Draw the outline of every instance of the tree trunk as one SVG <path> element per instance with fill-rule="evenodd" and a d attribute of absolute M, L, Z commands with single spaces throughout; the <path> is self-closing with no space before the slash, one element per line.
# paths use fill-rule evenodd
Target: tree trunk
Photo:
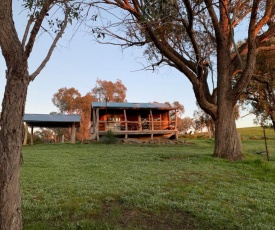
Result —
<path fill-rule="evenodd" d="M 0 229 L 5 230 L 9 229 L 15 230 L 22 229 L 21 205 L 20 184 L 20 169 L 22 161 L 22 153 L 21 153 L 24 129 L 23 121 L 23 117 L 26 98 L 28 85 L 28 80 L 27 65 L 22 68 L 17 68 L 24 71 L 7 71 L 11 73 L 7 75 L 7 81 L 2 106 L 0 140 L 0 218 Z"/>
<path fill-rule="evenodd" d="M 24 129 L 25 129 L 24 140 L 23 145 L 27 145 L 28 135 L 28 125 L 26 122 Z"/>
<path fill-rule="evenodd" d="M 228 16 L 225 9 L 221 5 L 221 20 L 220 24 L 222 32 L 219 42 L 217 42 L 217 63 L 219 63 L 217 67 L 217 113 L 215 118 L 213 118 L 215 121 L 215 143 L 214 156 L 226 159 L 233 161 L 240 160 L 244 158 L 241 148 L 241 141 L 238 133 L 236 128 L 235 117 L 235 107 L 237 100 L 232 89 L 232 77 L 228 67 L 231 61 L 229 48 L 228 44 L 230 44 L 230 34 L 231 32 L 229 28 Z"/>
<path fill-rule="evenodd" d="M 215 145 L 214 156 L 217 157 L 224 158 L 233 161 L 244 159 L 244 157 L 242 153 L 240 136 L 239 135 L 236 128 L 234 111 L 234 107 L 230 105 L 232 102 L 230 103 L 223 103 L 223 104 L 219 106 L 217 120 L 216 118 L 215 125 Z"/>
<path fill-rule="evenodd" d="M 270 119 L 271 119 L 274 132 L 275 132 L 275 111 L 272 111 L 270 114 Z"/>

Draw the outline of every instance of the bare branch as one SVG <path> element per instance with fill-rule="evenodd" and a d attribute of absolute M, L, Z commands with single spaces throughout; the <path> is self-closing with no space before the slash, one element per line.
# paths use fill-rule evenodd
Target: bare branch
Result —
<path fill-rule="evenodd" d="M 269 83 L 268 79 L 267 81 L 265 74 L 264 76 L 255 74 L 253 74 L 252 77 L 252 79 L 260 83 L 265 84 Z"/>
<path fill-rule="evenodd" d="M 254 67 L 256 60 L 256 37 L 258 33 L 257 22 L 257 15 L 259 8 L 260 0 L 254 0 L 251 15 L 248 34 L 249 32 L 248 44 L 247 63 L 244 71 L 241 78 L 240 79 L 234 87 L 233 89 L 233 93 L 235 98 L 239 98 L 243 90 L 248 83 L 253 73 Z"/>
<path fill-rule="evenodd" d="M 34 43 L 38 33 L 41 27 L 43 21 L 50 7 L 50 4 L 53 2 L 50 0 L 46 0 L 40 12 L 37 16 L 35 20 L 35 22 L 30 35 L 29 40 L 25 48 L 24 53 L 25 58 L 28 59 L 29 56 L 33 48 Z"/>
<path fill-rule="evenodd" d="M 69 14 L 70 9 L 68 8 L 67 7 L 66 11 L 62 26 L 61 27 L 60 31 L 56 34 L 56 36 L 51 45 L 45 58 L 40 65 L 30 76 L 30 81 L 33 81 L 35 78 L 41 71 L 45 66 L 49 60 L 58 41 L 62 36 L 67 26 Z"/>
<path fill-rule="evenodd" d="M 265 9 L 265 13 L 263 17 L 261 19 L 257 24 L 255 30 L 255 34 L 257 35 L 262 28 L 269 20 L 273 12 L 274 2 L 274 0 L 267 0 L 266 3 Z"/>
<path fill-rule="evenodd" d="M 34 18 L 32 14 L 29 19 L 24 33 L 22 41 L 22 46 L 25 47 L 25 45 L 29 32 L 31 25 L 34 21 Z"/>
<path fill-rule="evenodd" d="M 213 26 L 215 30 L 216 37 L 221 38 L 221 31 L 219 25 L 219 21 L 215 12 L 214 7 L 213 9 L 213 4 L 212 0 L 204 0 L 207 7 L 207 9 L 208 11 L 213 24 Z"/>
<path fill-rule="evenodd" d="M 201 59 L 201 53 L 197 42 L 196 41 L 194 32 L 193 28 L 194 22 L 193 24 L 194 18 L 194 17 L 190 1 L 188 0 L 184 0 L 184 3 L 186 7 L 188 16 L 188 23 L 183 19 L 182 18 L 183 25 L 184 25 L 192 43 L 195 53 L 197 62 L 200 63 Z"/>
<path fill-rule="evenodd" d="M 261 46 L 257 48 L 257 53 L 263 51 L 270 51 L 275 50 L 275 45 L 270 45 L 272 46 Z"/>

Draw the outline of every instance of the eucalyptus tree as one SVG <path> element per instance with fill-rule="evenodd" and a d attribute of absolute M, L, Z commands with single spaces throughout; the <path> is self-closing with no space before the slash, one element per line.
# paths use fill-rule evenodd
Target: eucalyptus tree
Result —
<path fill-rule="evenodd" d="M 112 102 L 124 102 L 126 98 L 127 89 L 121 80 L 117 79 L 117 81 L 115 82 L 97 79 L 96 84 L 96 86 L 91 90 L 91 94 L 97 101 L 102 102 L 107 102 L 105 101 Z"/>
<path fill-rule="evenodd" d="M 170 107 L 176 107 L 178 111 L 179 114 L 177 115 L 182 116 L 185 112 L 184 104 L 183 106 L 179 101 L 175 101 L 171 104 L 170 102 L 164 102 L 164 104 L 168 105 Z"/>
<path fill-rule="evenodd" d="M 198 104 L 204 111 L 212 117 L 215 122 L 215 143 L 214 156 L 234 160 L 244 159 L 241 149 L 241 144 L 238 135 L 235 122 L 235 106 L 240 96 L 253 75 L 257 52 L 262 49 L 263 43 L 275 35 L 275 0 L 269 0 L 152 0 L 100 0 L 100 9 L 104 8 L 104 12 L 108 11 L 115 15 L 111 21 L 107 21 L 103 28 L 96 30 L 97 36 L 104 35 L 105 38 L 110 36 L 111 40 L 105 42 L 123 46 L 147 46 L 145 53 L 152 62 L 152 68 L 165 64 L 177 69 L 181 73 L 191 82 Z M 237 31 L 243 31 L 242 35 L 248 38 L 239 48 L 236 44 Z M 246 55 L 246 62 L 242 62 L 242 55 Z M 234 81 L 237 73 L 240 77 L 237 82 Z M 217 75 L 211 73 L 213 69 Z M 268 49 L 274 49 L 273 45 Z"/>
<path fill-rule="evenodd" d="M 214 122 L 211 116 L 206 113 L 199 107 L 198 108 L 198 109 L 193 112 L 193 116 L 195 125 L 195 129 L 201 132 L 203 132 L 203 129 L 206 128 L 208 132 L 209 138 L 212 138 L 212 134 L 214 134 L 215 133 Z"/>
<path fill-rule="evenodd" d="M 20 167 L 22 163 L 22 155 L 21 151 L 22 147 L 23 127 L 23 117 L 28 87 L 31 81 L 33 81 L 45 66 L 49 60 L 57 43 L 62 36 L 68 25 L 80 18 L 80 14 L 82 10 L 80 2 L 67 0 L 24 0 L 20 1 L 4 0 L 0 0 L 0 47 L 7 67 L 6 74 L 6 83 L 4 95 L 2 103 L 2 109 L 0 121 L 0 199 L 0 230 L 13 229 L 22 229 L 21 203 L 20 188 Z M 51 40 L 51 44 L 46 52 L 43 60 L 33 73 L 29 73 L 28 67 L 29 63 L 29 59 L 31 55 L 38 36 L 48 34 Z M 22 8 L 19 10 L 26 13 L 25 33 L 20 39 L 16 28 L 13 14 L 14 6 L 20 4 L 21 1 Z"/>
<path fill-rule="evenodd" d="M 74 87 L 69 88 L 63 87 L 65 88 L 60 88 L 53 96 L 52 101 L 54 105 L 58 108 L 60 113 L 63 114 L 81 114 L 80 127 L 77 131 L 76 135 L 78 140 L 83 140 L 88 138 L 90 134 L 91 110 L 91 104 L 94 100 L 94 98 L 91 93 L 87 93 L 85 96 L 81 96 L 81 95 L 77 89 L 73 88 Z M 68 129 L 58 129 L 64 131 Z"/>
<path fill-rule="evenodd" d="M 53 96 L 52 101 L 54 105 L 58 108 L 61 114 L 79 114 L 80 112 L 80 106 L 79 106 L 81 95 L 78 90 L 73 87 L 69 88 L 63 87 L 65 88 L 60 88 Z"/>
<path fill-rule="evenodd" d="M 193 130 L 195 126 L 195 122 L 193 118 L 188 117 L 184 117 L 182 118 L 178 118 L 178 130 L 181 134 L 183 133 L 187 133 L 188 131 L 191 135 L 192 132 L 192 128 Z"/>

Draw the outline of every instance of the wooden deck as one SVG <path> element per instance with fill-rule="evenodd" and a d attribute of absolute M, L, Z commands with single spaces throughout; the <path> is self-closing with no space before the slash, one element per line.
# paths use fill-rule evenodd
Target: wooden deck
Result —
<path fill-rule="evenodd" d="M 156 129 L 153 130 L 149 129 L 144 130 L 140 129 L 128 130 L 122 130 L 113 128 L 111 129 L 103 130 L 99 130 L 98 132 L 99 136 L 101 136 L 106 135 L 108 131 L 112 131 L 113 134 L 117 136 L 124 136 L 122 137 L 127 138 L 130 136 L 150 136 L 150 138 L 153 138 L 155 136 L 162 136 L 168 138 L 175 136 L 173 137 L 177 139 L 178 139 L 178 130 L 176 129 L 164 129 L 166 130 Z"/>

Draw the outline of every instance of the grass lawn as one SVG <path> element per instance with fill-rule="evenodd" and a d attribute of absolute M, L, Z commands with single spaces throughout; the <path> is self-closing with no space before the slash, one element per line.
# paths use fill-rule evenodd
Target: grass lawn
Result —
<path fill-rule="evenodd" d="M 239 128 L 238 131 L 241 135 L 242 139 L 263 139 L 264 137 L 263 128 L 261 127 L 250 127 L 248 128 Z M 266 129 L 265 130 L 267 139 L 275 139 L 275 134 L 273 129 L 272 128 L 268 128 Z"/>
<path fill-rule="evenodd" d="M 275 140 L 268 140 L 268 147 L 272 155 L 268 163 L 264 155 L 253 154 L 265 149 L 263 140 L 243 140 L 243 150 L 247 159 L 240 162 L 231 162 L 211 157 L 214 144 L 213 140 L 193 139 L 190 144 L 170 145 L 138 145 L 74 144 L 55 144 L 28 146 L 23 148 L 24 160 L 21 177 L 23 216 L 24 229 L 159 229 L 275 229 Z"/>

